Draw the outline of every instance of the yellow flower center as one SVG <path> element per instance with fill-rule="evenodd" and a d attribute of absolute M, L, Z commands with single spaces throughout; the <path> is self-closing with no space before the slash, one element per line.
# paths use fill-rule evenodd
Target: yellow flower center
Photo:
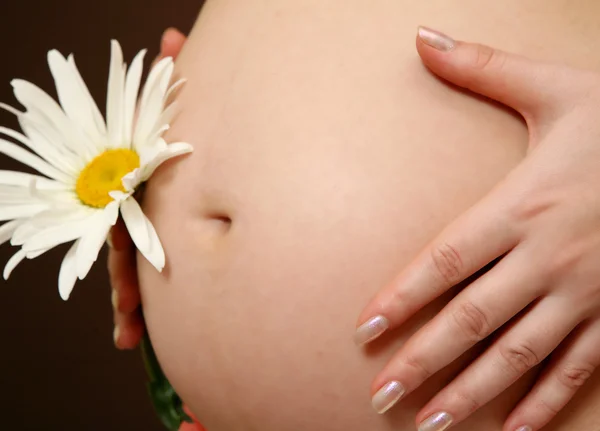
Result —
<path fill-rule="evenodd" d="M 135 151 L 127 149 L 114 149 L 107 150 L 92 160 L 81 172 L 77 180 L 76 187 L 76 192 L 80 200 L 86 205 L 97 208 L 103 208 L 113 200 L 108 193 L 112 191 L 120 191 L 125 192 L 122 182 L 123 175 L 124 176 L 140 166 L 140 160 L 138 155 Z"/>

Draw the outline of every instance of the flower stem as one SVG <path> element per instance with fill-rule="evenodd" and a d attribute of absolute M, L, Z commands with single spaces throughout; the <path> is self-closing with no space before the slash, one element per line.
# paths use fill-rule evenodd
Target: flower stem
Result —
<path fill-rule="evenodd" d="M 147 388 L 156 413 L 161 421 L 169 431 L 177 431 L 183 421 L 192 423 L 192 419 L 184 412 L 183 403 L 164 374 L 157 359 L 150 339 L 146 331 L 141 342 L 142 355 L 149 380 L 147 384 Z"/>

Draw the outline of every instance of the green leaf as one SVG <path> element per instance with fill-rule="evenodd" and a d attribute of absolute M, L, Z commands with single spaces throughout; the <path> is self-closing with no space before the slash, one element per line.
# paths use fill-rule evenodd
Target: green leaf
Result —
<path fill-rule="evenodd" d="M 146 332 L 141 343 L 142 355 L 149 380 L 147 384 L 148 391 L 156 413 L 165 427 L 171 431 L 178 431 L 182 422 L 193 422 L 191 418 L 184 412 L 182 401 L 164 374 L 157 359 L 150 339 Z"/>

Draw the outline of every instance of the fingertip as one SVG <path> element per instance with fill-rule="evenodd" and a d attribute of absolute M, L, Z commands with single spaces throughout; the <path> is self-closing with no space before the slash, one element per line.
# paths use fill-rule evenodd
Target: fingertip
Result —
<path fill-rule="evenodd" d="M 121 333 L 121 329 L 119 325 L 117 324 L 116 324 L 113 331 L 113 342 L 114 344 L 117 349 L 121 349 L 120 343 Z"/>
<path fill-rule="evenodd" d="M 162 40 L 165 41 L 171 41 L 175 40 L 176 41 L 185 38 L 185 37 L 181 31 L 174 27 L 168 27 L 163 33 Z"/>
<path fill-rule="evenodd" d="M 390 322 L 384 315 L 376 315 L 362 324 L 355 330 L 354 341 L 357 346 L 365 345 L 378 338 L 390 328 Z"/>
<path fill-rule="evenodd" d="M 186 38 L 185 35 L 175 28 L 172 27 L 165 30 L 163 34 L 161 40 L 160 51 L 162 57 L 176 57 L 185 41 Z"/>
<path fill-rule="evenodd" d="M 120 323 L 115 324 L 115 345 L 118 349 L 125 350 L 135 349 L 140 342 L 144 332 L 144 326 L 143 321 L 140 315 L 136 313 L 132 313 L 126 314 L 120 313 Z"/>
<path fill-rule="evenodd" d="M 419 55 L 424 65 L 435 72 L 444 64 L 444 59 L 447 58 L 446 53 L 440 51 L 432 47 L 424 42 L 417 35 L 416 42 L 416 48 Z"/>
<path fill-rule="evenodd" d="M 423 26 L 419 26 L 417 30 L 417 48 L 421 50 L 426 55 L 433 54 L 434 52 L 441 53 L 447 53 L 453 51 L 459 43 L 451 37 L 439 31 Z"/>
<path fill-rule="evenodd" d="M 119 311 L 119 294 L 117 290 L 113 286 L 111 294 L 111 301 L 113 308 L 114 311 Z"/>
<path fill-rule="evenodd" d="M 456 52 L 461 47 L 463 42 L 457 41 L 441 32 L 421 26 L 417 29 L 416 42 L 416 49 L 424 65 L 432 72 L 441 78 L 460 85 L 456 80 Z"/>
<path fill-rule="evenodd" d="M 524 114 L 530 115 L 556 103 L 557 97 L 555 96 L 556 80 L 555 66 L 538 62 L 482 44 L 455 40 L 441 32 L 425 27 L 419 27 L 417 34 L 417 50 L 424 64 L 438 76 L 454 84 L 502 103 Z"/>

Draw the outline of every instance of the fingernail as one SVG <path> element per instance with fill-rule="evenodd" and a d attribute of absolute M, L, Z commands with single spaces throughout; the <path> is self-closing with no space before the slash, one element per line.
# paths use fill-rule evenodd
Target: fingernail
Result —
<path fill-rule="evenodd" d="M 532 428 L 529 426 L 523 426 L 519 427 L 516 431 L 532 431 Z"/>
<path fill-rule="evenodd" d="M 419 426 L 418 431 L 443 431 L 450 427 L 453 421 L 452 417 L 449 413 L 443 412 L 439 412 L 432 415 L 423 421 Z"/>
<path fill-rule="evenodd" d="M 113 340 L 116 347 L 119 348 L 119 344 L 118 343 L 120 336 L 120 327 L 117 325 L 116 325 L 113 332 Z"/>
<path fill-rule="evenodd" d="M 446 52 L 454 49 L 455 45 L 455 41 L 450 37 L 442 33 L 432 29 L 425 27 L 420 26 L 418 29 L 418 37 L 426 44 L 438 50 Z"/>
<path fill-rule="evenodd" d="M 358 345 L 362 345 L 370 342 L 377 338 L 389 328 L 389 322 L 387 318 L 381 315 L 379 315 L 372 318 L 358 328 L 357 329 L 354 338 L 355 343 Z"/>
<path fill-rule="evenodd" d="M 114 310 L 118 310 L 119 301 L 119 297 L 118 292 L 117 290 L 113 288 L 112 290 L 111 299 L 112 305 Z"/>
<path fill-rule="evenodd" d="M 376 412 L 380 414 L 384 413 L 394 406 L 400 399 L 405 392 L 405 390 L 401 383 L 397 381 L 392 381 L 383 386 L 372 398 L 372 405 Z"/>

